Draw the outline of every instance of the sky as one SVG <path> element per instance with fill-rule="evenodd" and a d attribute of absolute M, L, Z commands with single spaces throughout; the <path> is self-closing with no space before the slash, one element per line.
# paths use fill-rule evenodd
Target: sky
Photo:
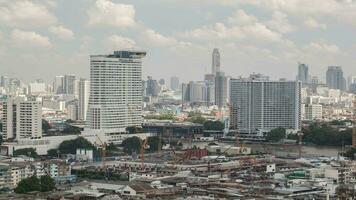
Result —
<path fill-rule="evenodd" d="M 356 0 L 350 0 L 150 0 L 6 0 L 0 0 L 0 75 L 6 75 L 27 80 L 42 79 L 50 81 L 57 75 L 72 74 L 85 78 L 89 78 L 89 55 L 108 54 L 115 50 L 133 48 L 147 51 L 147 55 L 143 60 L 143 77 L 152 76 L 156 79 L 177 76 L 183 81 L 202 80 L 205 74 L 211 72 L 211 53 L 215 47 L 219 48 L 221 56 L 221 70 L 232 77 L 247 76 L 253 72 L 265 74 L 274 78 L 282 78 L 295 79 L 298 61 L 308 64 L 310 73 L 317 76 L 324 82 L 327 66 L 342 65 L 346 79 L 349 75 L 356 75 Z"/>

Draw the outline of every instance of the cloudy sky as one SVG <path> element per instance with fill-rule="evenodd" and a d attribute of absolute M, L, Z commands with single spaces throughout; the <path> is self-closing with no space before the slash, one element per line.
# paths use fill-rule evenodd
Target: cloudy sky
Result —
<path fill-rule="evenodd" d="M 168 78 L 173 75 L 178 76 L 183 80 L 202 80 L 204 73 L 210 72 L 212 48 L 216 47 L 220 48 L 222 70 L 233 77 L 258 72 L 269 75 L 274 78 L 285 77 L 291 79 L 295 77 L 298 61 L 309 64 L 312 75 L 318 75 L 323 81 L 327 65 L 341 65 L 346 75 L 356 74 L 355 54 L 356 50 L 356 1 L 351 0 L 153 0 L 5 0 L 0 0 L 0 75 L 4 74 L 29 80 L 39 78 L 50 80 L 56 75 L 70 73 L 83 77 L 89 77 L 89 54 L 105 54 L 121 48 L 139 48 L 148 51 L 143 68 L 144 76 L 150 75 L 156 78 Z"/>

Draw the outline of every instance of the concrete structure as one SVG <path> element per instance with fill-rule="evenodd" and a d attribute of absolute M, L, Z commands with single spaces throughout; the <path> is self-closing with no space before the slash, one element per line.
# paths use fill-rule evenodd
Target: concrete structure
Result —
<path fill-rule="evenodd" d="M 86 121 L 87 119 L 87 113 L 89 100 L 90 88 L 90 83 L 88 80 L 84 79 L 80 79 L 79 84 L 79 92 L 78 97 L 79 95 L 78 113 L 78 118 L 81 120 Z"/>
<path fill-rule="evenodd" d="M 141 126 L 142 118 L 142 59 L 147 53 L 143 51 L 114 51 L 114 53 L 109 55 L 92 55 L 90 58 L 90 94 L 88 112 L 89 128 L 100 131 L 117 132 L 124 131 L 127 126 Z"/>
<path fill-rule="evenodd" d="M 41 94 L 46 92 L 46 87 L 45 83 L 30 83 L 28 87 L 28 93 L 32 95 L 36 95 Z"/>
<path fill-rule="evenodd" d="M 18 98 L 14 99 L 15 98 L 10 98 L 5 102 L 3 104 L 3 114 L 4 118 L 3 137 L 6 140 L 11 140 L 9 139 L 18 140 L 28 138 L 38 139 L 42 137 L 42 122 L 41 109 L 42 107 L 40 102 L 34 101 L 27 101 L 23 99 Z"/>
<path fill-rule="evenodd" d="M 224 72 L 217 72 L 215 78 L 215 105 L 216 105 L 220 108 L 226 106 L 227 102 L 227 79 Z"/>
<path fill-rule="evenodd" d="M 65 75 L 64 78 L 64 94 L 74 95 L 75 94 L 75 90 L 76 76 L 74 75 Z"/>
<path fill-rule="evenodd" d="M 171 76 L 170 83 L 170 88 L 175 91 L 179 89 L 179 83 L 180 85 L 179 80 L 179 78 L 175 76 L 173 76 L 172 78 Z"/>
<path fill-rule="evenodd" d="M 298 73 L 297 80 L 301 81 L 304 84 L 309 82 L 308 79 L 309 75 L 308 70 L 308 65 L 301 63 L 299 63 L 298 66 Z"/>
<path fill-rule="evenodd" d="M 346 81 L 343 74 L 343 70 L 342 70 L 341 66 L 329 66 L 327 71 L 326 74 L 326 82 L 327 86 L 331 89 L 335 89 L 344 90 L 346 89 Z"/>
<path fill-rule="evenodd" d="M 267 132 L 275 128 L 281 127 L 295 131 L 301 130 L 301 82 L 297 81 L 288 81 L 284 80 L 276 81 L 271 81 L 264 77 L 254 75 L 246 79 L 231 79 L 230 84 L 230 98 L 231 108 L 230 112 L 231 118 L 231 122 L 240 133 L 253 134 Z"/>
<path fill-rule="evenodd" d="M 148 76 L 148 80 L 146 82 L 146 95 L 149 96 L 153 97 L 157 97 L 160 91 L 160 87 L 156 79 L 155 81 L 151 76 Z"/>
<path fill-rule="evenodd" d="M 214 48 L 212 55 L 212 74 L 214 74 L 214 75 L 218 72 L 220 71 L 220 55 L 219 50 L 218 48 Z"/>
<path fill-rule="evenodd" d="M 53 83 L 53 89 L 55 94 L 63 94 L 64 92 L 64 76 L 56 76 Z"/>
<path fill-rule="evenodd" d="M 306 104 L 304 108 L 305 109 L 304 114 L 305 112 L 304 119 L 305 120 L 311 120 L 309 121 L 316 120 L 321 120 L 322 118 L 322 105 L 318 104 Z"/>

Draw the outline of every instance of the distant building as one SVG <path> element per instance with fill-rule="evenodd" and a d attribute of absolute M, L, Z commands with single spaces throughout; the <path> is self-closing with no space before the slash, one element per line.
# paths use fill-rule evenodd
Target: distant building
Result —
<path fill-rule="evenodd" d="M 131 51 L 114 51 L 114 53 L 109 55 L 94 55 L 90 56 L 90 93 L 88 111 L 88 119 L 90 129 L 112 132 L 122 131 L 129 126 L 141 126 L 142 120 L 142 59 L 147 53 L 143 51 Z"/>
<path fill-rule="evenodd" d="M 256 75 L 246 79 L 230 79 L 230 100 L 231 108 L 230 113 L 231 117 L 230 122 L 240 133 L 253 134 L 267 132 L 275 128 L 281 127 L 295 131 L 301 130 L 301 82 L 297 81 L 288 81 L 284 80 L 276 81 L 271 81 L 266 77 L 257 78 L 259 77 Z"/>
<path fill-rule="evenodd" d="M 225 107 L 227 103 L 227 77 L 226 77 L 224 72 L 217 72 L 215 78 L 215 105 L 216 105 L 220 108 Z"/>
<path fill-rule="evenodd" d="M 67 118 L 74 121 L 78 120 L 78 106 L 77 102 L 71 102 L 71 103 L 67 105 Z"/>
<path fill-rule="evenodd" d="M 41 102 L 33 101 L 27 101 L 23 99 L 18 98 L 14 99 L 15 98 L 10 98 L 6 100 L 8 101 L 3 102 L 3 138 L 7 140 L 11 139 L 18 140 L 29 138 L 33 139 L 42 138 L 42 110 Z"/>
<path fill-rule="evenodd" d="M 304 114 L 304 120 L 310 120 L 308 121 L 317 120 L 321 120 L 322 118 L 322 105 L 318 104 L 306 104 L 304 108 L 305 109 Z"/>
<path fill-rule="evenodd" d="M 329 66 L 327 71 L 326 74 L 326 82 L 327 86 L 331 89 L 335 89 L 344 90 L 346 89 L 346 79 L 344 78 L 343 71 L 341 67 L 342 66 Z"/>
<path fill-rule="evenodd" d="M 148 96 L 157 97 L 160 91 L 160 87 L 156 79 L 155 81 L 151 76 L 148 76 L 148 80 L 146 82 L 146 95 Z"/>
<path fill-rule="evenodd" d="M 64 76 L 56 76 L 53 83 L 53 89 L 55 94 L 63 94 L 64 92 Z"/>
<path fill-rule="evenodd" d="M 179 83 L 180 85 L 179 78 L 175 76 L 173 76 L 172 78 L 171 76 L 170 83 L 170 88 L 175 91 L 177 91 L 179 88 Z"/>
<path fill-rule="evenodd" d="M 298 65 L 298 75 L 297 80 L 301 81 L 304 84 L 309 83 L 308 76 L 309 78 L 308 65 L 300 63 Z"/>
<path fill-rule="evenodd" d="M 163 79 L 159 79 L 159 84 L 161 85 L 165 85 L 165 80 Z"/>
<path fill-rule="evenodd" d="M 356 93 L 356 76 L 350 76 L 348 79 L 348 88 L 349 86 L 348 90 L 353 93 Z"/>
<path fill-rule="evenodd" d="M 212 74 L 214 74 L 214 75 L 218 72 L 220 71 L 220 55 L 219 50 L 218 48 L 214 48 L 212 55 Z"/>
<path fill-rule="evenodd" d="M 89 100 L 90 88 L 90 81 L 89 81 L 85 79 L 80 79 L 79 84 L 79 90 L 78 97 L 79 102 L 78 107 L 78 118 L 81 120 L 86 121 L 87 119 L 87 113 Z"/>
<path fill-rule="evenodd" d="M 36 95 L 41 94 L 46 92 L 46 87 L 45 83 L 30 83 L 28 87 L 28 93 L 31 95 Z"/>
<path fill-rule="evenodd" d="M 75 94 L 75 90 L 76 76 L 74 75 L 65 75 L 64 78 L 64 94 L 74 95 Z"/>

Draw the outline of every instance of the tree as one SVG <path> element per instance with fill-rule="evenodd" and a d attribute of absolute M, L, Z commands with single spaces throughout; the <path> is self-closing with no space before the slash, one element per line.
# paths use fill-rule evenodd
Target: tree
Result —
<path fill-rule="evenodd" d="M 223 122 L 219 121 L 213 121 L 209 120 L 209 121 L 204 122 L 204 129 L 207 130 L 219 130 L 219 131 L 224 129 L 224 127 L 225 127 Z"/>
<path fill-rule="evenodd" d="M 203 116 L 202 118 L 202 114 L 199 112 L 189 112 L 188 117 L 188 121 L 195 123 L 202 124 L 203 124 L 207 121 L 206 120 Z"/>
<path fill-rule="evenodd" d="M 132 154 L 134 152 L 138 153 L 140 151 L 141 147 L 141 139 L 139 137 L 133 136 L 135 137 L 130 137 L 125 139 L 122 143 L 123 149 L 124 147 L 124 152 L 129 153 L 127 154 Z"/>
<path fill-rule="evenodd" d="M 47 175 L 43 176 L 41 176 L 40 179 L 40 191 L 42 192 L 46 192 L 53 191 L 55 188 L 55 183 L 54 179 Z"/>
<path fill-rule="evenodd" d="M 266 140 L 274 142 L 277 142 L 286 137 L 286 130 L 283 128 L 276 128 L 272 130 L 268 133 L 267 132 Z"/>
<path fill-rule="evenodd" d="M 77 134 L 81 133 L 82 129 L 82 128 L 77 127 L 69 125 L 70 124 L 66 124 L 65 128 L 63 129 L 62 133 L 66 133 Z"/>
<path fill-rule="evenodd" d="M 94 149 L 94 147 L 89 141 L 82 137 L 79 137 L 73 140 L 70 140 L 64 141 L 60 144 L 58 149 L 61 154 L 74 154 L 76 153 L 76 149 Z"/>
<path fill-rule="evenodd" d="M 351 160 L 354 160 L 355 159 L 354 155 L 356 154 L 356 148 L 353 148 L 349 149 L 346 153 L 345 151 L 345 155 L 343 155 Z"/>
<path fill-rule="evenodd" d="M 13 154 L 15 156 L 23 155 L 28 156 L 34 158 L 38 158 L 38 153 L 37 155 L 36 149 L 32 148 L 25 148 L 23 149 L 19 149 L 14 151 Z"/>
<path fill-rule="evenodd" d="M 153 137 L 148 137 L 147 140 L 147 144 L 149 145 L 149 149 L 147 149 L 151 152 L 158 151 L 160 149 L 162 149 L 162 147 L 165 143 L 163 139 L 161 139 L 157 136 L 151 136 Z M 159 144 L 159 140 L 161 140 L 161 143 L 159 147 Z"/>
<path fill-rule="evenodd" d="M 51 127 L 48 121 L 44 119 L 42 119 L 42 128 L 43 132 L 47 133 L 50 128 L 51 130 Z"/>
<path fill-rule="evenodd" d="M 126 130 L 129 134 L 142 133 L 143 131 L 141 127 L 134 126 L 130 126 L 126 128 Z"/>
<path fill-rule="evenodd" d="M 21 180 L 18 184 L 14 191 L 17 193 L 23 194 L 26 193 L 36 191 L 40 191 L 41 189 L 40 180 L 35 176 L 31 176 L 31 177 Z"/>
<path fill-rule="evenodd" d="M 52 157 L 58 157 L 59 151 L 60 150 L 55 149 L 51 149 L 47 151 L 47 156 Z"/>
<path fill-rule="evenodd" d="M 3 130 L 3 124 L 0 120 L 0 132 L 4 131 Z"/>

